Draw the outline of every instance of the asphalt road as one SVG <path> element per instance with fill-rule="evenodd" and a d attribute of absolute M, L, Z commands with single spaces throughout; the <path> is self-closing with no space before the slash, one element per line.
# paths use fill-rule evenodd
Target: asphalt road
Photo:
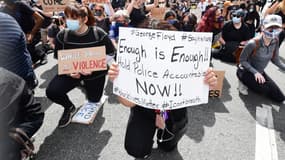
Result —
<path fill-rule="evenodd" d="M 276 141 L 277 160 L 285 160 L 285 107 L 275 103 L 261 95 L 250 92 L 248 96 L 239 95 L 237 88 L 236 67 L 235 65 L 223 63 L 214 59 L 214 68 L 218 70 L 226 70 L 222 98 L 210 98 L 208 104 L 201 105 L 188 108 L 189 119 L 188 130 L 178 145 L 178 149 L 170 153 L 165 153 L 159 150 L 154 146 L 153 153 L 150 159 L 157 160 L 163 159 L 164 160 L 261 160 L 256 158 L 259 153 L 255 154 L 258 146 L 256 125 L 260 125 L 268 129 L 273 129 L 274 141 Z M 57 66 L 55 61 L 50 53 L 48 64 L 39 67 L 35 70 L 39 79 L 39 85 L 35 92 L 36 99 L 42 102 L 43 108 L 46 114 L 44 124 L 35 136 L 36 142 L 37 160 L 130 160 L 135 159 L 128 155 L 124 149 L 124 136 L 129 113 L 129 109 L 119 104 L 114 95 L 110 94 L 112 85 L 107 85 L 106 91 L 109 96 L 104 105 L 99 111 L 93 124 L 89 125 L 85 125 L 72 123 L 67 127 L 63 129 L 56 128 L 59 119 L 63 111 L 62 107 L 48 100 L 45 95 L 45 90 L 52 77 L 57 73 Z M 271 77 L 280 87 L 285 94 L 285 77 L 284 73 L 270 63 L 266 70 Z M 85 100 L 84 95 L 78 88 L 69 93 L 70 97 L 77 107 L 83 104 Z M 281 48 L 281 59 L 285 64 L 285 44 Z M 268 109 L 272 114 L 272 123 L 267 123 L 268 116 L 261 113 L 267 113 Z M 267 159 L 264 160 L 272 160 L 275 158 Z"/>

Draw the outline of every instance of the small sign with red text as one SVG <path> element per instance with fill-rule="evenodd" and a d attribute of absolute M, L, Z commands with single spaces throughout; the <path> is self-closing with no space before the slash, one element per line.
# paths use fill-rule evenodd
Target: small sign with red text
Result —
<path fill-rule="evenodd" d="M 58 74 L 60 75 L 64 74 L 77 73 L 82 71 L 86 72 L 90 72 L 102 70 L 106 70 L 107 69 L 106 60 L 105 46 L 99 46 L 101 47 L 82 48 L 78 49 L 60 50 L 58 52 Z"/>

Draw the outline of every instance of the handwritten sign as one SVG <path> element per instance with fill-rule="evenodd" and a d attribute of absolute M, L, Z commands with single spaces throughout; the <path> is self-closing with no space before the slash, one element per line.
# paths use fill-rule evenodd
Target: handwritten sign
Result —
<path fill-rule="evenodd" d="M 119 76 L 115 79 L 114 84 L 113 92 L 117 95 L 125 98 L 132 102 L 144 107 L 154 109 L 175 109 L 204 103 L 208 103 L 209 86 L 204 83 L 204 79 L 205 73 L 209 66 L 210 56 L 211 51 L 212 33 L 178 32 L 180 31 L 167 31 L 146 29 L 130 28 L 120 27 L 119 34 L 120 32 L 117 51 L 117 61 L 120 71 Z"/>
<path fill-rule="evenodd" d="M 225 74 L 225 71 L 220 71 L 214 70 L 215 73 L 217 77 L 217 83 L 216 87 L 209 91 L 209 97 L 221 97 L 222 93 L 223 86 L 223 82 Z"/>
<path fill-rule="evenodd" d="M 84 71 L 89 72 L 102 70 L 106 70 L 107 68 L 106 61 L 105 46 L 99 46 L 101 47 L 82 48 L 78 49 L 60 50 L 58 52 L 58 73 L 59 75 L 64 74 L 77 73 L 75 72 Z"/>
<path fill-rule="evenodd" d="M 69 4 L 69 0 L 41 0 L 42 4 L 41 2 L 43 9 L 43 11 L 48 12 L 57 12 L 64 11 L 65 7 Z"/>
<path fill-rule="evenodd" d="M 151 17 L 155 19 L 162 20 L 164 19 L 164 16 L 166 9 L 165 7 L 161 8 L 152 8 L 151 11 Z"/>
<path fill-rule="evenodd" d="M 81 107 L 73 117 L 72 120 L 72 122 L 86 124 L 92 124 L 95 118 L 97 113 L 101 107 L 103 105 L 100 103 L 93 105 L 86 105 Z"/>

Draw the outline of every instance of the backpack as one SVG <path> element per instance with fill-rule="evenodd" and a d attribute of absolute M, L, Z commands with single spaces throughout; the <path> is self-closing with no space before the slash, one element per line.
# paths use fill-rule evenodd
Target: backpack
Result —
<path fill-rule="evenodd" d="M 257 38 L 253 38 L 255 42 L 255 46 L 256 45 L 251 54 L 251 56 L 255 56 L 256 54 L 257 49 L 260 47 L 259 40 L 261 39 Z M 244 48 L 240 49 L 239 47 L 240 51 L 235 53 L 237 54 L 235 55 L 236 57 L 236 64 L 239 64 L 240 62 L 240 55 L 243 49 Z M 276 49 L 275 50 L 274 48 L 273 53 L 271 60 L 272 59 L 275 57 Z"/>

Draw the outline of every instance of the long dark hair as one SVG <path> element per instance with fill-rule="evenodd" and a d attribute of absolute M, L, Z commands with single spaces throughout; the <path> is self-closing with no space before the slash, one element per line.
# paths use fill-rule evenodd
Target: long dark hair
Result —
<path fill-rule="evenodd" d="M 215 27 L 216 22 L 217 24 L 216 16 L 216 12 L 219 8 L 214 6 L 214 7 L 209 8 L 204 14 L 202 18 L 198 24 L 196 31 L 201 32 L 212 32 Z"/>

